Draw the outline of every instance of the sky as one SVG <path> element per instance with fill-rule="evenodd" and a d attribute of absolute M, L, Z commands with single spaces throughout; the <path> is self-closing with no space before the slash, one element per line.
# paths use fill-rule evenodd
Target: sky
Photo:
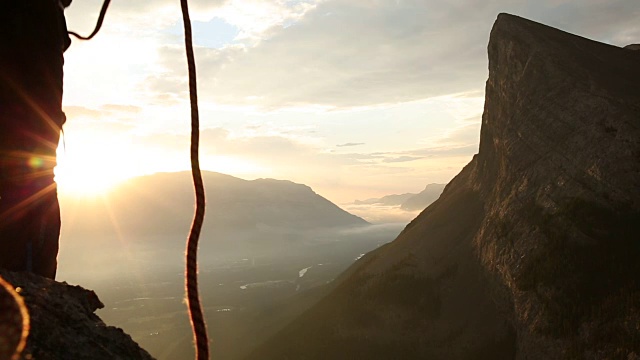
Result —
<path fill-rule="evenodd" d="M 190 0 L 196 56 L 201 124 L 201 165 L 204 170 L 217 171 L 246 179 L 265 178 L 285 179 L 309 185 L 318 193 L 339 204 L 386 195 L 420 191 L 429 183 L 447 183 L 467 164 L 478 149 L 480 122 L 484 101 L 484 87 L 488 74 L 486 49 L 492 24 L 500 12 L 509 12 L 605 43 L 621 46 L 640 42 L 640 1 L 636 0 L 433 0 Z M 127 178 L 156 172 L 188 170 L 190 126 L 186 62 L 179 0 L 116 1 L 112 2 L 101 32 L 91 41 L 74 40 L 65 55 L 64 109 L 68 119 L 64 129 L 64 144 L 59 147 L 57 177 L 61 192 L 95 191 Z M 66 11 L 68 30 L 88 35 L 94 27 L 102 0 L 75 0 Z"/>

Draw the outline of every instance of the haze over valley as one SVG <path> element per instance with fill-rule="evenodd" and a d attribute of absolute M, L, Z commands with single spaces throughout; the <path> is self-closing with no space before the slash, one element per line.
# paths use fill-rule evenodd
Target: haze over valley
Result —
<path fill-rule="evenodd" d="M 204 172 L 207 195 L 207 216 L 200 242 L 199 261 L 201 295 L 212 335 L 219 342 L 213 347 L 215 357 L 222 359 L 240 358 L 318 300 L 332 285 L 332 281 L 349 266 L 368 252 L 394 239 L 405 224 L 372 224 L 343 210 L 304 185 L 281 180 L 263 179 L 249 181 L 218 173 Z M 191 221 L 194 200 L 190 172 L 156 174 L 132 179 L 100 197 L 65 197 L 61 203 L 64 222 L 62 234 L 59 277 L 73 283 L 78 283 L 96 290 L 107 307 L 98 314 L 108 323 L 121 327 L 153 355 L 160 359 L 182 359 L 192 352 L 189 325 L 183 301 L 184 243 Z"/>

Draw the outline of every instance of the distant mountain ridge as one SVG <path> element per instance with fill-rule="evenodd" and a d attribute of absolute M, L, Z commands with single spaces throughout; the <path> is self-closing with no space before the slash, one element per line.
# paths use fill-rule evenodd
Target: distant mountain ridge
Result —
<path fill-rule="evenodd" d="M 310 187 L 284 180 L 260 179 L 250 181 L 223 174 L 211 172 L 203 172 L 207 202 L 205 229 L 218 230 L 230 229 L 243 230 L 265 227 L 288 230 L 367 225 L 366 221 L 343 210 L 325 198 L 315 193 Z M 115 189 L 103 200 L 95 200 L 90 204 L 81 200 L 64 199 L 62 208 L 64 221 L 69 231 L 95 233 L 101 229 L 113 227 L 114 221 L 122 231 L 148 235 L 159 233 L 184 232 L 189 229 L 193 213 L 194 197 L 190 172 L 178 172 L 176 173 L 159 173 L 132 179 Z"/>
<path fill-rule="evenodd" d="M 442 192 L 446 184 L 439 184 L 433 183 L 427 185 L 424 190 L 419 193 L 411 193 L 387 195 L 380 198 L 372 198 L 364 200 L 355 200 L 353 204 L 356 205 L 371 205 L 394 206 L 400 206 L 401 209 L 408 211 L 422 210 L 428 206 L 438 198 Z"/>
<path fill-rule="evenodd" d="M 396 240 L 364 256 L 336 281 L 337 287 L 323 300 L 253 353 L 252 359 L 638 359 L 640 352 L 640 84 L 640 52 L 602 44 L 509 14 L 500 14 L 492 29 L 488 47 L 489 69 L 478 155 L 446 186 L 443 195 L 407 226 Z"/>
<path fill-rule="evenodd" d="M 401 204 L 401 208 L 408 211 L 423 210 L 439 198 L 446 185 L 433 183 L 426 186 L 424 190 L 414 196 L 411 197 Z"/>

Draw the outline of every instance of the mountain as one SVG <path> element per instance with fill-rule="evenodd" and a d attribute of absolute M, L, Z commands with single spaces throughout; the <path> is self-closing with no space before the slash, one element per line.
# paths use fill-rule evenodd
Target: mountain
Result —
<path fill-rule="evenodd" d="M 93 291 L 77 286 L 71 286 L 65 283 L 61 283 L 26 272 L 16 273 L 0 269 L 0 280 L 5 279 L 10 289 L 6 290 L 0 281 L 0 307 L 4 310 L 0 316 L 3 321 L 0 333 L 0 359 L 11 359 L 6 347 L 10 342 L 9 336 L 20 333 L 25 322 L 12 320 L 7 322 L 11 313 L 15 313 L 15 318 L 28 318 L 25 327 L 29 329 L 27 341 L 21 359 L 46 359 L 51 360 L 82 359 L 129 359 L 152 360 L 152 357 L 120 329 L 106 325 L 94 312 L 104 306 Z M 28 316 L 22 316 L 16 305 L 11 308 L 6 304 L 17 304 L 14 298 L 6 296 L 10 290 L 21 300 L 28 310 Z"/>
<path fill-rule="evenodd" d="M 212 358 L 239 359 L 311 306 L 323 295 L 328 284 L 359 256 L 393 239 L 402 228 L 394 226 L 372 225 L 344 211 L 304 185 L 269 179 L 248 181 L 217 173 L 204 172 L 208 206 L 204 227 L 199 241 L 198 261 L 200 293 L 210 335 L 214 342 Z M 185 359 L 194 356 L 189 322 L 184 305 L 184 247 L 193 211 L 194 196 L 190 173 L 155 174 L 131 180 L 103 198 L 89 199 L 64 199 L 61 203 L 63 215 L 58 278 L 89 286 L 99 292 L 107 307 L 99 312 L 103 319 L 124 329 L 151 354 L 162 359 Z M 288 307 L 288 299 L 300 299 L 293 305 Z"/>
<path fill-rule="evenodd" d="M 380 198 L 372 198 L 364 200 L 358 200 L 354 201 L 353 205 L 371 205 L 394 206 L 399 206 L 404 210 L 410 211 L 421 210 L 425 208 L 437 199 L 443 191 L 445 184 L 434 184 L 436 183 L 427 185 L 425 189 L 417 194 L 411 193 L 387 195 Z"/>
<path fill-rule="evenodd" d="M 401 204 L 401 209 L 409 211 L 422 210 L 438 199 L 438 198 L 444 190 L 445 184 L 428 184 L 424 190 L 417 194 L 409 198 Z"/>
<path fill-rule="evenodd" d="M 380 198 L 372 198 L 364 200 L 355 200 L 353 205 L 374 205 L 393 206 L 397 206 L 401 205 L 406 201 L 411 198 L 417 195 L 413 193 L 407 193 L 403 194 L 397 194 L 387 195 Z"/>
<path fill-rule="evenodd" d="M 341 227 L 367 225 L 367 221 L 348 213 L 315 192 L 307 186 L 283 180 L 261 179 L 249 181 L 213 172 L 203 172 L 207 202 L 205 230 L 214 231 L 223 230 L 247 230 L 259 228 L 305 230 L 330 227 Z M 189 172 L 159 173 L 133 179 L 123 184 L 101 199 L 84 200 L 62 199 L 63 222 L 71 234 L 95 234 L 100 231 L 113 230 L 116 224 L 119 232 L 148 236 L 153 234 L 182 233 L 188 231 L 193 216 L 194 200 L 192 180 Z"/>
<path fill-rule="evenodd" d="M 153 273 L 172 271 L 182 268 L 185 242 L 192 220 L 194 208 L 193 187 L 190 172 L 160 173 L 132 179 L 102 197 L 92 198 L 61 198 L 62 224 L 59 261 L 61 274 L 73 276 L 74 281 L 95 286 L 89 279 L 115 277 L 134 271 Z M 343 210 L 306 186 L 283 180 L 263 179 L 249 181 L 218 173 L 203 172 L 207 206 L 199 246 L 199 258 L 201 266 L 213 266 L 230 259 L 290 255 L 311 252 L 316 245 L 348 238 L 341 232 L 360 231 L 371 225 L 364 220 Z"/>
<path fill-rule="evenodd" d="M 509 14 L 500 14 L 492 29 L 488 46 L 489 66 L 479 150 L 470 163 L 447 185 L 442 195 L 407 226 L 394 241 L 364 256 L 336 280 L 336 289 L 257 350 L 249 358 L 258 359 L 637 359 L 640 351 L 640 149 L 640 52 L 602 44 Z"/>

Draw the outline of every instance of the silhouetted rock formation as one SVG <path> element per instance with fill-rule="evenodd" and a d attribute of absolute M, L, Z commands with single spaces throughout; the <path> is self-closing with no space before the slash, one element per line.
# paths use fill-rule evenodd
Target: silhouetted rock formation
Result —
<path fill-rule="evenodd" d="M 640 87 L 640 53 L 596 42 L 511 15 L 500 14 L 493 28 L 488 48 L 489 68 L 479 153 L 446 187 L 441 197 L 410 223 L 395 241 L 365 256 L 343 275 L 337 288 L 326 298 L 252 355 L 257 359 L 637 359 L 640 354 Z"/>
<path fill-rule="evenodd" d="M 631 44 L 629 45 L 628 45 L 624 47 L 625 49 L 636 50 L 640 50 L 640 44 Z"/>
<path fill-rule="evenodd" d="M 142 349 L 125 333 L 121 329 L 105 325 L 94 311 L 104 306 L 93 291 L 44 278 L 28 273 L 16 273 L 0 270 L 0 276 L 19 290 L 29 311 L 30 323 L 30 330 L 25 351 L 23 353 L 22 359 L 56 360 L 83 359 L 109 360 L 118 359 L 153 359 L 146 351 Z"/>

